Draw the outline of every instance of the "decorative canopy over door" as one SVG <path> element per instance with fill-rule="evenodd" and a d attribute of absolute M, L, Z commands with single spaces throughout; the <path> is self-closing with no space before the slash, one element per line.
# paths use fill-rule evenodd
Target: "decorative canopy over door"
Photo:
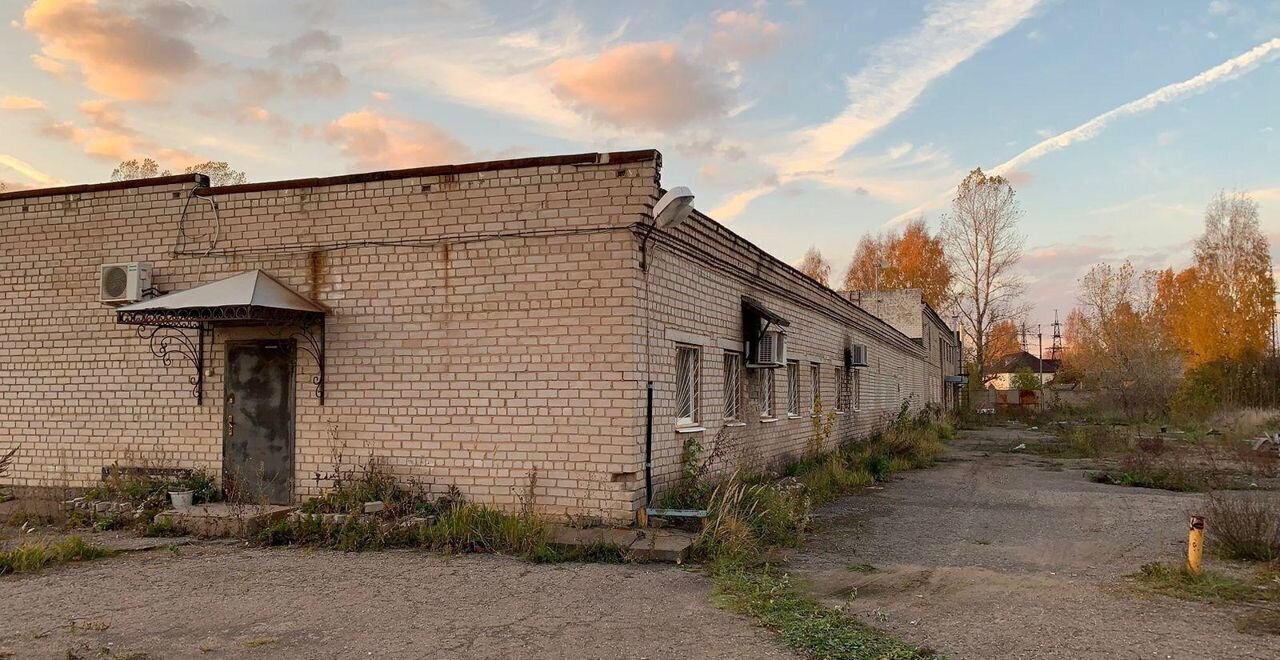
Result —
<path fill-rule="evenodd" d="M 212 349 L 216 327 L 261 326 L 270 327 L 299 340 L 298 346 L 315 360 L 319 372 L 313 379 L 315 397 L 324 405 L 325 348 L 325 326 L 326 308 L 303 296 L 262 270 L 251 270 L 214 282 L 121 307 L 116 310 L 118 323 L 138 326 L 138 335 L 149 341 L 152 352 L 169 366 L 175 358 L 187 362 L 196 373 L 189 378 L 197 403 L 202 403 L 206 344 Z"/>

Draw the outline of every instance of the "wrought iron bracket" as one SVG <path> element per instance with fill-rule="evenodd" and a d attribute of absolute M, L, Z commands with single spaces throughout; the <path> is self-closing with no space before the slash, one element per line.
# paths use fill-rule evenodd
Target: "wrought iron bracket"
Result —
<path fill-rule="evenodd" d="M 137 333 L 140 338 L 147 340 L 152 354 L 160 359 L 165 366 L 172 366 L 175 361 L 185 362 L 195 373 L 187 378 L 191 384 L 191 391 L 199 406 L 203 403 L 203 389 L 205 369 L 206 335 L 212 345 L 212 329 L 202 324 L 192 324 L 168 324 L 149 326 L 138 326 Z"/>
<path fill-rule="evenodd" d="M 301 320 L 284 326 L 288 337 L 296 340 L 299 350 L 309 355 L 317 366 L 317 374 L 312 377 L 313 395 L 323 407 L 325 401 L 326 349 L 326 322 L 324 317 L 312 320 Z M 295 361 L 295 371 L 297 366 Z"/>

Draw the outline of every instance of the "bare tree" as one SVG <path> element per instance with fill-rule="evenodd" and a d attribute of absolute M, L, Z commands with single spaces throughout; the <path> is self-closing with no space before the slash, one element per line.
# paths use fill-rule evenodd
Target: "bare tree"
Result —
<path fill-rule="evenodd" d="M 811 246 L 805 254 L 797 268 L 806 275 L 816 280 L 825 286 L 830 286 L 829 282 L 831 270 L 831 266 L 824 258 L 819 250 L 815 246 Z"/>
<path fill-rule="evenodd" d="M 941 231 L 942 239 L 956 287 L 954 302 L 964 332 L 969 340 L 977 377 L 971 381 L 981 383 L 987 365 L 990 330 L 999 322 L 1021 317 L 1027 309 L 1021 300 L 1024 286 L 1013 270 L 1021 257 L 1025 238 L 1016 227 L 1021 214 L 1013 188 L 1005 178 L 997 175 L 987 175 L 979 168 L 972 171 L 961 183 L 952 202 L 952 212 L 944 217 Z"/>
<path fill-rule="evenodd" d="M 210 186 L 221 186 L 242 184 L 248 182 L 244 172 L 232 169 L 226 161 L 209 161 L 187 167 L 182 172 L 190 174 L 200 173 L 210 177 Z M 173 173 L 167 169 L 161 169 L 158 163 L 150 158 L 124 160 L 112 172 L 110 181 L 121 181 L 168 176 Z"/>
<path fill-rule="evenodd" d="M 1196 240 L 1194 248 L 1194 263 L 1199 276 L 1221 299 L 1224 316 L 1215 320 L 1220 336 L 1215 338 L 1219 351 L 1228 356 L 1237 356 L 1246 352 L 1263 353 L 1271 339 L 1270 333 L 1275 314 L 1276 285 L 1273 274 L 1268 241 L 1260 228 L 1258 204 L 1243 193 L 1226 194 L 1221 191 L 1206 209 L 1204 233 Z M 1216 351 L 1205 349 L 1204 354 L 1211 355 Z"/>

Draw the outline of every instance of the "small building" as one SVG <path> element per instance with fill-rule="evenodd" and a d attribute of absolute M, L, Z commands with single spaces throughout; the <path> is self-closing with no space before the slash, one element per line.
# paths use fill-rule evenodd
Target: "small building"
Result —
<path fill-rule="evenodd" d="M 1017 373 L 1022 372 L 1029 372 L 1038 378 L 1042 384 L 1047 385 L 1052 382 L 1060 366 L 1060 360 L 1056 359 L 1041 358 L 1026 351 L 1021 351 L 1002 356 L 989 367 L 988 372 L 992 377 L 987 381 L 986 388 L 998 390 L 1014 390 L 1014 380 Z"/>
<path fill-rule="evenodd" d="M 814 410 L 835 411 L 834 442 L 859 439 L 884 426 L 901 407 L 948 402 L 943 383 L 959 350 L 935 312 L 917 303 L 888 321 L 817 283 L 698 211 L 658 227 L 653 212 L 663 194 L 657 150 L 540 157 L 217 187 L 198 174 L 0 194 L 0 451 L 19 446 L 11 477 L 20 489 L 89 487 L 114 463 L 207 469 L 264 501 L 294 503 L 327 490 L 335 467 L 378 459 L 399 476 L 488 505 L 515 509 L 529 493 L 543 513 L 626 520 L 680 476 L 682 450 L 692 438 L 706 450 L 721 445 L 719 470 L 782 463 L 802 454 L 812 438 Z"/>
<path fill-rule="evenodd" d="M 951 327 L 924 299 L 921 289 L 897 289 L 868 291 L 845 291 L 844 295 L 857 305 L 878 317 L 919 344 L 926 352 L 926 358 L 920 364 L 920 373 L 910 375 L 920 380 L 919 390 L 925 393 L 922 403 L 932 405 L 944 410 L 954 410 L 960 400 L 961 389 L 967 382 L 967 377 L 963 375 L 960 331 Z"/>

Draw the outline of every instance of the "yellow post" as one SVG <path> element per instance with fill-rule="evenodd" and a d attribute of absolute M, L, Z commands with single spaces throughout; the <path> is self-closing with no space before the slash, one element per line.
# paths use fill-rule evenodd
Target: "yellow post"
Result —
<path fill-rule="evenodd" d="M 1203 516 L 1192 515 L 1190 519 L 1187 558 L 1187 569 L 1190 574 L 1197 575 L 1201 574 L 1201 562 L 1203 547 L 1203 540 L 1205 525 L 1205 520 Z"/>

